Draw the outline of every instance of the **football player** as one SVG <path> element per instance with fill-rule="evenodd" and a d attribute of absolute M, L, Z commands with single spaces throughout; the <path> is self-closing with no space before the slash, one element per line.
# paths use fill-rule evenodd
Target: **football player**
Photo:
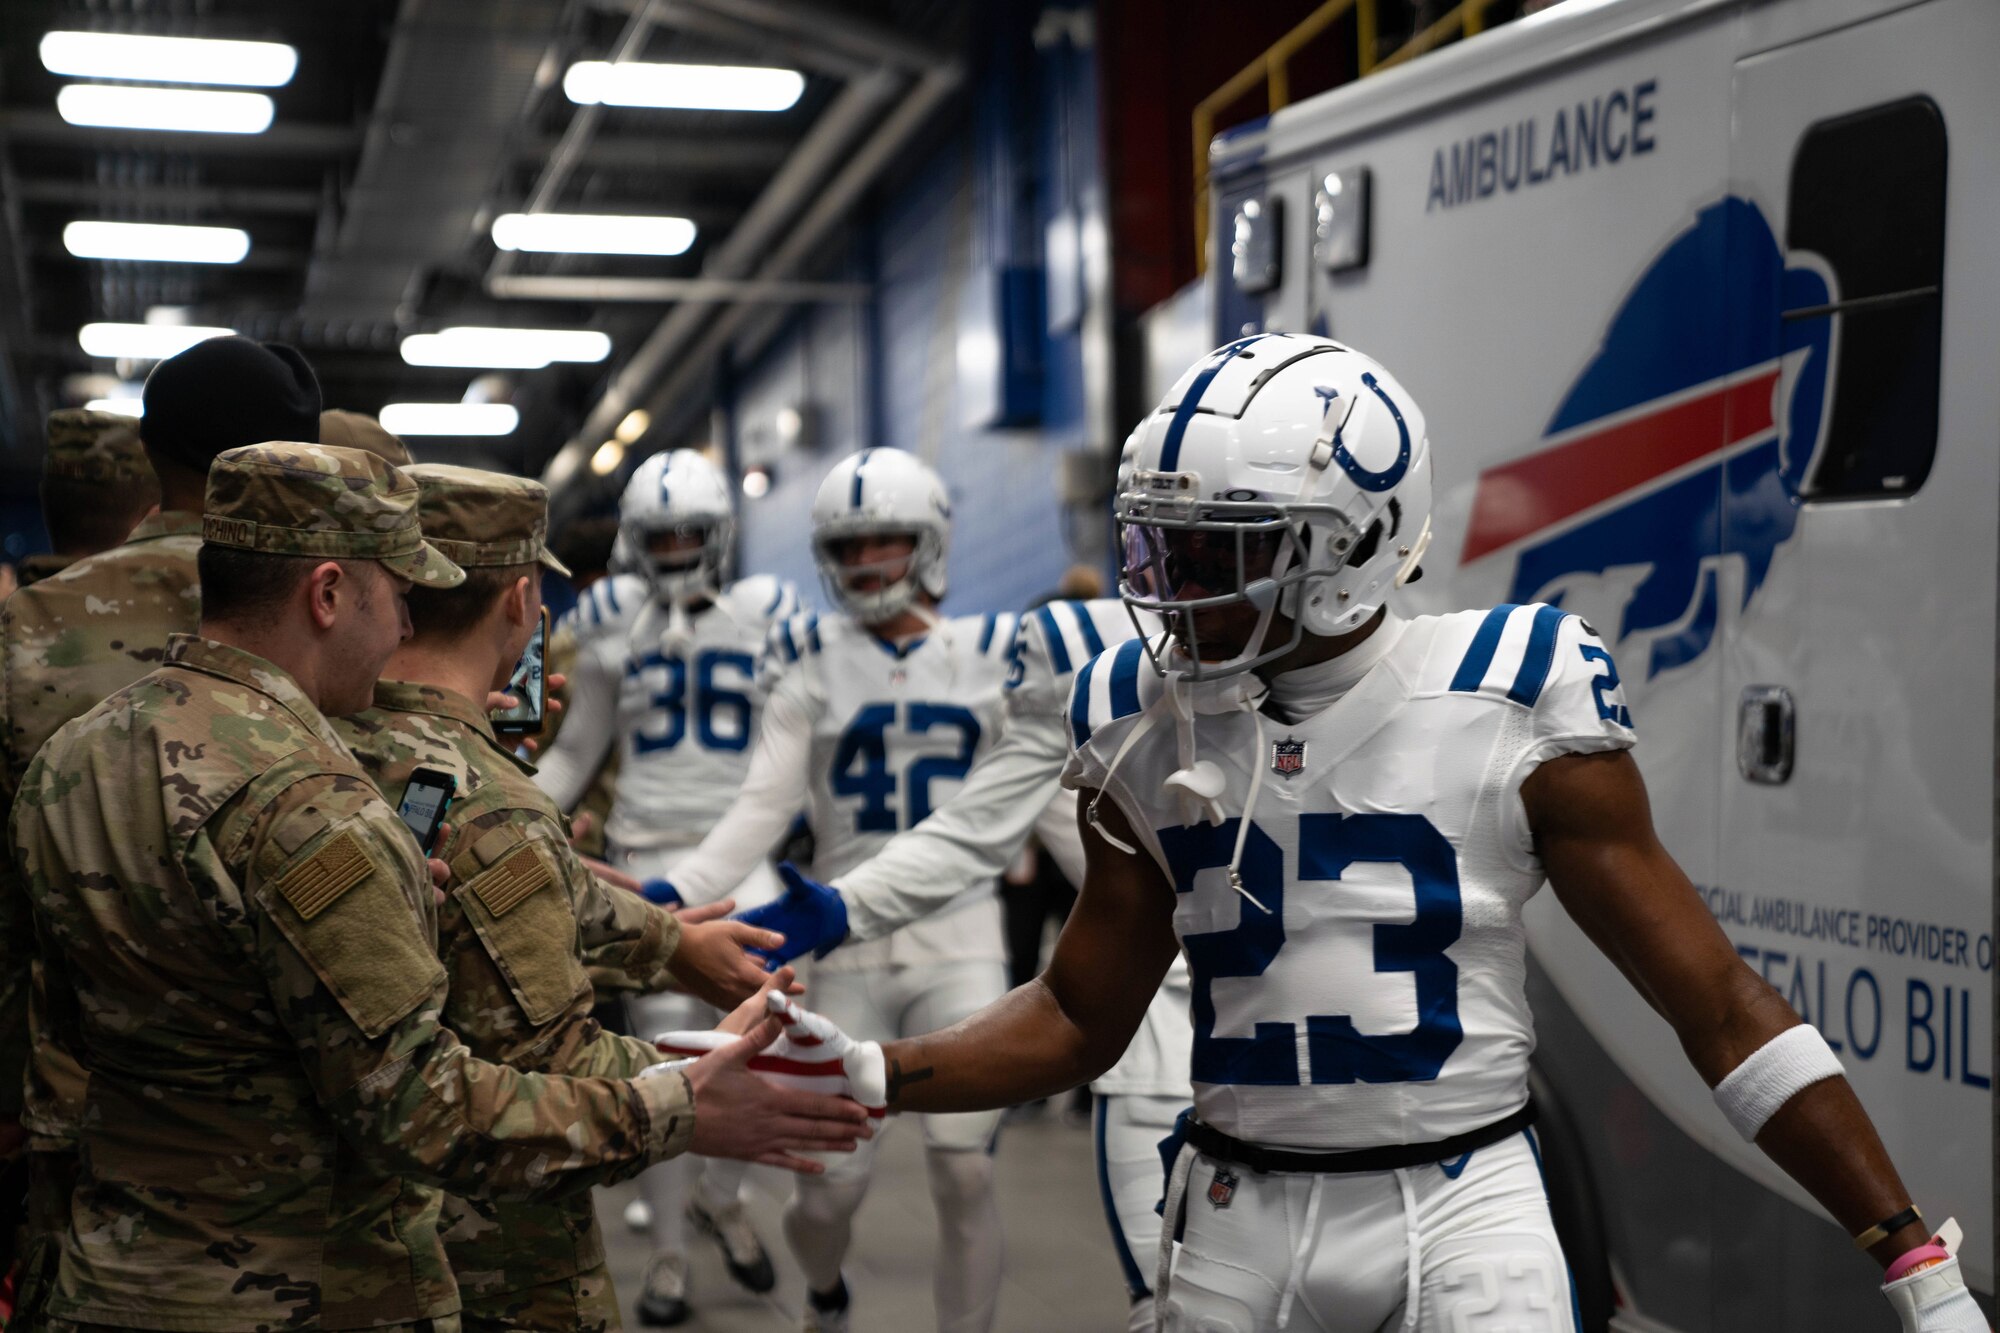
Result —
<path fill-rule="evenodd" d="M 736 801 L 692 856 L 673 868 L 673 887 L 691 904 L 721 898 L 779 841 L 800 802 L 805 802 L 819 876 L 836 879 L 946 802 L 997 733 L 1015 618 L 1006 614 L 940 619 L 935 609 L 945 594 L 950 518 L 945 489 L 933 470 L 905 451 L 874 447 L 840 461 L 823 481 L 812 508 L 812 544 L 824 583 L 841 614 L 799 617 L 776 628 L 765 662 L 768 695 L 755 753 Z M 990 879 L 922 920 L 832 954 L 811 966 L 808 982 L 814 1009 L 863 1039 L 929 1031 L 969 1015 L 1005 992 L 1007 983 L 999 905 Z M 992 1325 L 1001 1274 L 1001 1234 L 989 1152 L 1001 1118 L 998 1105 L 975 1113 L 924 1117 L 928 1170 L 940 1225 L 940 1251 L 934 1286 L 938 1327 L 948 1333 L 978 1333 Z M 809 1282 L 807 1329 L 846 1329 L 849 1293 L 840 1270 L 873 1158 L 835 1164 L 795 1195 L 785 1215 L 786 1234 Z"/>
<path fill-rule="evenodd" d="M 664 894 L 657 886 L 726 810 L 745 774 L 762 706 L 754 666 L 770 627 L 798 610 L 791 586 L 767 575 L 728 580 L 735 518 L 729 486 L 719 471 L 696 451 L 678 450 L 649 457 L 636 468 L 621 498 L 617 560 L 639 572 L 617 574 L 590 587 L 566 620 L 578 641 L 576 674 L 562 731 L 542 759 L 536 781 L 566 811 L 582 800 L 615 740 L 620 763 L 607 835 L 612 863 Z M 717 1239 L 734 1280 L 756 1293 L 776 1285 L 772 1264 L 740 1201 L 743 1165 L 686 1157 L 652 1167 L 639 1178 L 643 1206 L 629 1211 L 649 1217 L 654 1252 L 637 1309 L 642 1324 L 671 1327 L 689 1318 L 684 1216 Z M 717 1015 L 692 997 L 664 993 L 627 1000 L 636 1034 L 711 1026 Z M 727 888 L 740 905 L 755 906 L 780 889 L 769 864 L 754 859 Z"/>
<path fill-rule="evenodd" d="M 1886 1271 L 1884 1291 L 1910 1333 L 1986 1330 L 1946 1244 L 1919 1216 L 1830 1047 L 1739 956 L 1653 831 L 1616 666 L 1592 627 L 1552 606 L 1512 606 L 1403 620 L 1385 598 L 1417 571 L 1430 532 L 1430 454 L 1417 403 L 1378 363 L 1327 338 L 1263 334 L 1228 344 L 1193 367 L 1145 424 L 1135 473 L 1120 498 L 1127 603 L 1165 617 L 1171 632 L 1121 645 L 1078 671 L 1068 712 L 1073 750 L 1063 781 L 1078 791 L 1089 872 L 1046 973 L 950 1031 L 886 1045 L 890 1109 L 953 1113 L 1052 1094 L 1102 1072 L 1124 1051 L 1178 947 L 1192 970 L 1194 1110 L 1168 1180 L 1157 1292 L 1163 1328 L 1220 1333 L 1269 1328 L 1568 1331 L 1577 1315 L 1539 1172 L 1526 1087 L 1531 1034 L 1521 907 L 1546 879 L 1565 908 L 1669 1022 L 1730 1123 L 1803 1185 Z"/>
<path fill-rule="evenodd" d="M 771 956 L 774 963 L 884 937 L 996 877 L 1033 833 L 1072 883 L 1082 883 L 1084 864 L 1073 795 L 1058 783 L 1069 749 L 1064 714 L 1074 673 L 1096 656 L 1139 635 L 1139 621 L 1159 625 L 1151 615 L 1134 616 L 1115 598 L 1051 603 L 1023 615 L 1015 637 L 1001 739 L 973 767 L 960 790 L 921 824 L 896 836 L 871 858 L 822 885 L 785 864 L 786 896 L 743 914 L 745 919 L 786 935 L 786 944 Z M 1149 1329 L 1154 1325 L 1148 1260 L 1157 1251 L 1161 1170 L 1157 1146 L 1192 1098 L 1187 1073 L 1190 1038 L 1186 968 L 1177 961 L 1147 1011 L 1140 1030 L 1115 1066 L 1095 1081 L 1095 1147 L 1101 1197 L 1131 1298 L 1131 1329 Z"/>

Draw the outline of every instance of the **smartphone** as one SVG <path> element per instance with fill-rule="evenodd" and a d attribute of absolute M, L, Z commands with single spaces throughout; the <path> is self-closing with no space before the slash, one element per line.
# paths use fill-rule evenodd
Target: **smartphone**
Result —
<path fill-rule="evenodd" d="M 550 623 L 548 609 L 543 607 L 541 616 L 505 689 L 520 701 L 515 707 L 494 712 L 489 716 L 495 732 L 504 735 L 533 735 L 542 729 L 546 703 L 545 653 Z"/>
<path fill-rule="evenodd" d="M 417 839 L 427 856 L 433 851 L 435 842 L 456 789 L 456 780 L 453 775 L 429 768 L 419 767 L 412 771 L 401 796 L 398 808 L 399 816 Z"/>

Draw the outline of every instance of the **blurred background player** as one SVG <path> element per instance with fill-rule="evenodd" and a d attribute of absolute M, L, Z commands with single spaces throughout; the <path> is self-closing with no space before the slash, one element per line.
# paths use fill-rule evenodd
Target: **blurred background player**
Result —
<path fill-rule="evenodd" d="M 1131 614 L 1117 598 L 1049 602 L 1024 615 L 1016 635 L 1001 740 L 973 766 L 960 790 L 923 822 L 892 839 L 871 858 L 822 886 L 785 865 L 786 897 L 744 914 L 746 920 L 786 934 L 786 944 L 772 956 L 778 962 L 881 938 L 991 881 L 1032 835 L 1069 883 L 1083 882 L 1084 858 L 1074 796 L 1058 781 L 1069 754 L 1065 713 L 1075 673 L 1096 657 L 1138 636 L 1141 622 L 1157 631 L 1157 617 Z M 1131 1301 L 1130 1329 L 1153 1328 L 1150 1261 L 1157 1250 L 1162 1173 L 1158 1145 L 1193 1098 L 1187 1074 L 1191 1032 L 1186 966 L 1177 960 L 1147 1010 L 1144 1023 L 1116 1065 L 1092 1083 L 1096 1165 L 1101 1199 Z"/>
<path fill-rule="evenodd" d="M 84 409 L 61 409 L 50 413 L 40 489 L 41 513 L 53 550 L 24 558 L 17 569 L 22 586 L 33 584 L 82 559 L 123 543 L 140 521 L 161 503 L 159 481 L 147 459 L 133 418 Z"/>
<path fill-rule="evenodd" d="M 828 593 L 843 614 L 801 616 L 777 627 L 765 661 L 767 700 L 755 754 L 737 799 L 692 856 L 673 868 L 673 887 L 691 903 L 711 901 L 728 893 L 783 837 L 794 812 L 804 803 L 815 845 L 814 871 L 827 879 L 851 869 L 945 803 L 998 734 L 1013 616 L 938 617 L 935 609 L 945 594 L 950 512 L 943 484 L 929 466 L 899 449 L 865 449 L 837 464 L 822 483 L 813 505 L 813 550 Z M 971 1013 L 1006 991 L 1006 967 L 998 903 L 989 882 L 920 921 L 815 963 L 808 978 L 810 1006 L 862 1039 L 930 1031 Z M 949 1333 L 980 1333 L 994 1322 L 1003 1247 L 990 1154 L 1001 1116 L 997 1111 L 925 1117 L 926 1162 L 941 1233 L 934 1285 L 938 1329 Z M 825 1176 L 801 1183 L 785 1216 L 786 1235 L 808 1278 L 807 1329 L 847 1329 L 848 1291 L 840 1269 L 873 1162 L 869 1160 L 833 1162 Z"/>
<path fill-rule="evenodd" d="M 1074 793 L 1061 788 L 1060 777 L 1070 751 L 1065 715 L 1075 674 L 1096 657 L 1161 625 L 1151 613 L 1129 611 L 1120 598 L 1103 598 L 1103 577 L 1085 565 L 1066 570 L 1056 597 L 1022 615 L 1012 648 L 1002 736 L 973 767 L 960 790 L 928 819 L 893 838 L 869 859 L 822 886 L 788 865 L 781 867 L 787 895 L 743 917 L 787 935 L 775 963 L 879 939 L 993 880 L 1032 836 L 1069 885 L 1082 884 L 1085 866 Z M 1095 1151 L 1100 1197 L 1131 1301 L 1130 1329 L 1153 1328 L 1150 1261 L 1157 1249 L 1162 1172 L 1157 1146 L 1193 1098 L 1187 1074 L 1191 1032 L 1187 967 L 1178 958 L 1148 1008 L 1145 1022 L 1118 1063 L 1092 1083 Z M 1035 912 L 1033 938 L 1009 938 L 1013 984 L 1025 984 L 1036 972 L 1042 914 Z M 1121 458 L 1118 490 L 1124 490 L 1139 439 L 1135 434 Z"/>
<path fill-rule="evenodd" d="M 569 707 L 558 740 L 545 751 L 536 780 L 560 808 L 571 811 L 584 799 L 615 741 L 619 767 L 607 834 L 609 858 L 616 867 L 646 881 L 663 880 L 723 814 L 745 777 L 762 710 L 755 663 L 772 624 L 797 610 L 791 587 L 767 575 L 728 581 L 735 522 L 729 486 L 716 468 L 695 451 L 679 450 L 650 457 L 636 469 L 621 499 L 619 544 L 639 572 L 616 574 L 589 587 L 564 623 L 578 638 L 575 674 L 568 686 Z M 717 1238 L 733 1278 L 755 1293 L 775 1286 L 775 1270 L 739 1199 L 744 1169 L 735 1163 L 704 1164 L 676 1159 L 641 1177 L 642 1203 L 627 1220 L 650 1226 L 654 1252 L 637 1310 L 642 1323 L 670 1327 L 689 1318 L 684 1218 Z M 689 996 L 636 996 L 627 1003 L 634 1035 L 712 1026 L 717 1015 Z M 780 888 L 769 865 L 757 856 L 721 892 L 750 907 L 775 897 Z"/>

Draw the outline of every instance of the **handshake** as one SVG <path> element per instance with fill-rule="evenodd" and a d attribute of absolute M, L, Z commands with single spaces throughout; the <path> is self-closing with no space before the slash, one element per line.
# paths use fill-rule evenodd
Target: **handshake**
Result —
<path fill-rule="evenodd" d="M 767 1016 L 778 1020 L 782 1030 L 776 1042 L 749 1057 L 748 1069 L 769 1083 L 792 1090 L 851 1099 L 865 1109 L 872 1120 L 886 1116 L 886 1071 L 882 1047 L 876 1042 L 856 1042 L 825 1017 L 805 1010 L 777 990 L 767 990 L 740 1007 L 720 1029 L 700 1031 L 675 1031 L 656 1036 L 655 1045 L 672 1060 L 697 1059 L 738 1039 L 727 1027 L 745 1021 L 753 1023 Z"/>

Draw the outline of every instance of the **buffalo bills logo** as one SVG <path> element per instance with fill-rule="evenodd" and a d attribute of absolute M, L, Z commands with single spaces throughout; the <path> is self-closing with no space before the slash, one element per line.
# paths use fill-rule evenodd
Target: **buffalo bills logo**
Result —
<path fill-rule="evenodd" d="M 1799 494 L 1825 426 L 1830 378 L 1832 282 L 1807 256 L 1788 261 L 1758 207 L 1730 196 L 1702 210 L 1656 257 L 1614 315 L 1602 343 L 1550 420 L 1540 448 L 1481 474 L 1460 563 L 1511 552 L 1516 562 L 1507 601 L 1563 604 L 1615 629 L 1615 645 L 1645 653 L 1647 678 L 1696 660 L 1713 642 L 1723 590 L 1731 587 L 1745 607 L 1768 575 L 1774 555 L 1796 532 Z"/>

